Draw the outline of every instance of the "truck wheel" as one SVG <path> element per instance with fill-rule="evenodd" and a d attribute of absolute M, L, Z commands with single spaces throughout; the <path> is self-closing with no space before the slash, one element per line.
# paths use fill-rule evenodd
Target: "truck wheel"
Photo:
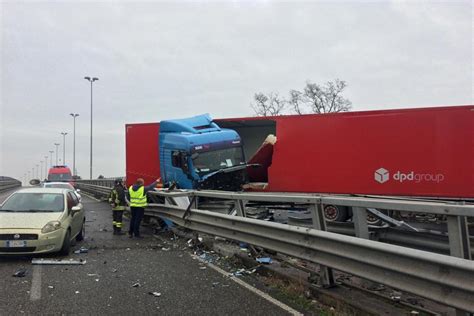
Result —
<path fill-rule="evenodd" d="M 375 216 L 369 212 L 367 210 L 367 221 L 368 225 L 377 226 L 381 226 L 384 222 L 380 219 Z M 380 212 L 386 214 L 384 215 L 388 215 L 390 213 L 386 210 L 380 210 Z"/>
<path fill-rule="evenodd" d="M 348 218 L 348 208 L 344 206 L 332 205 L 326 205 L 324 208 L 324 216 L 326 220 L 326 221 L 333 222 L 343 222 L 347 220 Z"/>

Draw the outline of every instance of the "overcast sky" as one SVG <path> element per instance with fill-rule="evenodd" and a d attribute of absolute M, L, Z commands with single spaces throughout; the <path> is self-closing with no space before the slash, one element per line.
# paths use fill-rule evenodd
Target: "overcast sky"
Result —
<path fill-rule="evenodd" d="M 66 164 L 72 165 L 72 111 L 80 114 L 77 120 L 76 163 L 79 175 L 87 179 L 89 172 L 90 85 L 83 76 L 96 76 L 101 79 L 94 84 L 94 175 L 117 176 L 125 174 L 124 124 L 135 122 L 153 122 L 173 118 L 180 118 L 209 112 L 214 118 L 252 116 L 253 112 L 249 105 L 255 92 L 278 92 L 285 97 L 290 89 L 301 89 L 307 80 L 320 83 L 337 78 L 347 81 L 348 85 L 344 95 L 352 101 L 354 110 L 418 107 L 445 105 L 473 104 L 473 1 L 420 2 L 357 1 L 331 2 L 312 1 L 304 2 L 245 1 L 200 2 L 50 1 L 1 1 L 1 39 L 0 174 L 21 178 L 55 148 L 54 142 L 62 143 L 61 131 L 68 132 L 66 140 Z"/>

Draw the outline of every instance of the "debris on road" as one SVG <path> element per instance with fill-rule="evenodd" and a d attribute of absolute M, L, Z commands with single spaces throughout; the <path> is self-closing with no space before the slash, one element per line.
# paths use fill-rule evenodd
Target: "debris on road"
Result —
<path fill-rule="evenodd" d="M 161 293 L 159 292 L 149 292 L 147 293 L 156 297 L 160 297 L 161 295 Z"/>
<path fill-rule="evenodd" d="M 140 287 L 141 286 L 140 283 L 136 282 L 138 283 L 135 283 L 131 286 L 135 288 L 137 287 Z"/>
<path fill-rule="evenodd" d="M 32 259 L 31 263 L 34 265 L 82 265 L 86 264 L 86 260 L 80 259 L 81 260 L 68 259 L 70 260 L 54 259 L 44 259 L 40 258 L 42 259 Z"/>
<path fill-rule="evenodd" d="M 256 260 L 258 263 L 269 264 L 273 261 L 272 260 L 270 257 L 264 257 L 260 258 L 256 258 Z"/>
<path fill-rule="evenodd" d="M 50 289 L 54 289 L 54 286 L 49 285 L 48 288 Z"/>
<path fill-rule="evenodd" d="M 18 270 L 13 274 L 13 277 L 25 277 L 27 273 L 27 270 L 23 268 Z"/>
<path fill-rule="evenodd" d="M 88 274 L 86 275 L 90 277 L 94 276 L 98 276 L 98 274 Z"/>
<path fill-rule="evenodd" d="M 170 249 L 171 248 L 166 248 L 164 247 L 160 249 L 163 251 L 169 251 Z"/>
<path fill-rule="evenodd" d="M 81 292 L 79 291 L 75 291 L 75 294 L 79 294 Z"/>
<path fill-rule="evenodd" d="M 89 250 L 87 248 L 83 247 L 81 247 L 81 248 L 73 252 L 76 254 L 87 253 L 88 253 Z"/>
<path fill-rule="evenodd" d="M 204 266 L 202 266 L 198 269 L 202 270 L 206 270 L 207 268 Z"/>

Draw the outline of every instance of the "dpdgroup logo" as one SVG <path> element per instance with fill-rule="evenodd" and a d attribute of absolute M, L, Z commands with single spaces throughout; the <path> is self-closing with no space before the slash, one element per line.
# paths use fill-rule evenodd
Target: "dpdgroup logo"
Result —
<path fill-rule="evenodd" d="M 438 173 L 439 174 L 421 173 L 416 173 L 412 171 L 404 173 L 400 171 L 398 171 L 392 174 L 392 180 L 402 183 L 408 181 L 417 183 L 426 182 L 432 182 L 439 183 L 445 180 L 445 175 Z M 374 176 L 374 180 L 379 183 L 383 184 L 390 180 L 390 172 L 384 168 L 380 168 L 375 171 Z"/>

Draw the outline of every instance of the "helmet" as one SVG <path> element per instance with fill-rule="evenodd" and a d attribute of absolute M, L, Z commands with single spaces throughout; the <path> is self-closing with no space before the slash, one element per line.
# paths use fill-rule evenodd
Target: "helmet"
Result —
<path fill-rule="evenodd" d="M 122 180 L 120 179 L 115 179 L 114 181 L 114 185 L 122 185 Z"/>

